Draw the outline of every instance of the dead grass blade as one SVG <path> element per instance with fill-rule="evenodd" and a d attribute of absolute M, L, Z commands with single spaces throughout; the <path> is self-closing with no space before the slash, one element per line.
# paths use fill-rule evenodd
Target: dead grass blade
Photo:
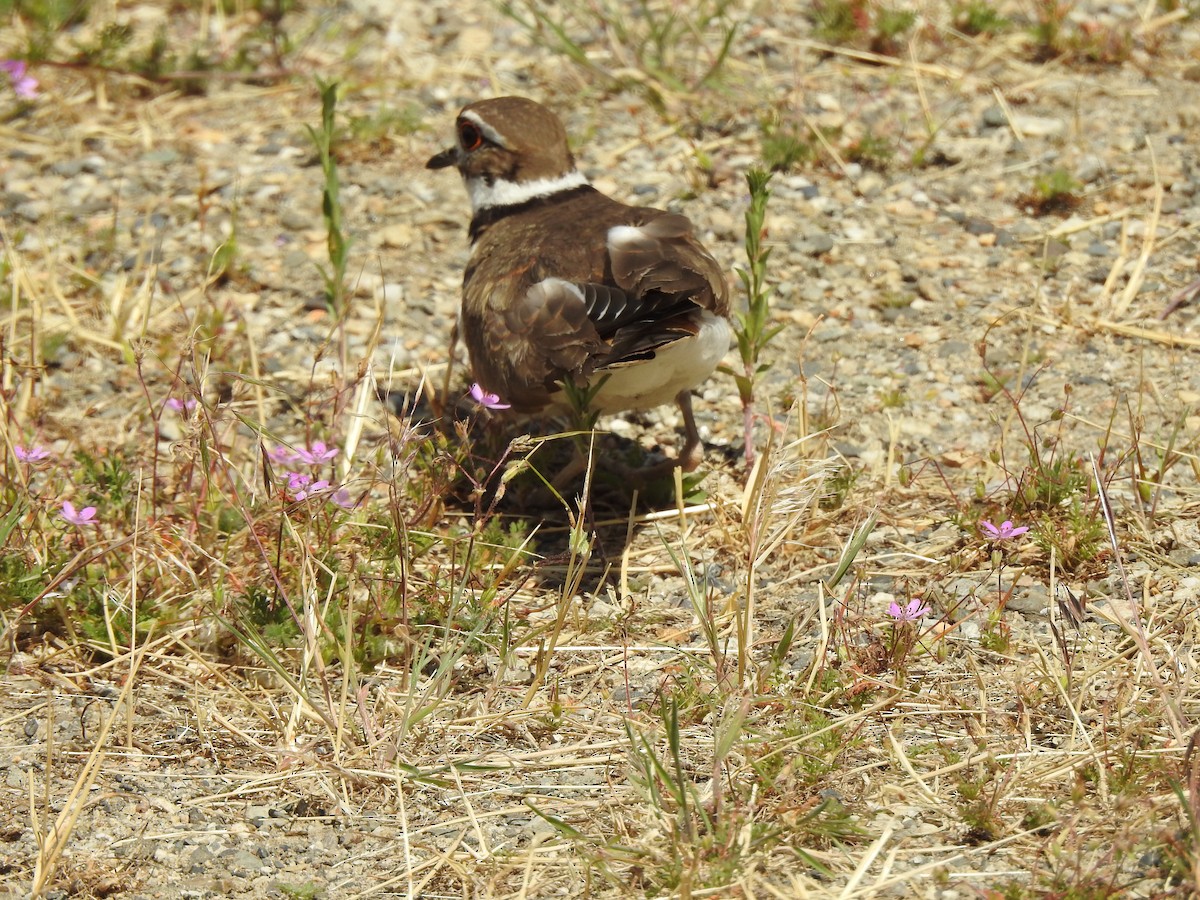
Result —
<path fill-rule="evenodd" d="M 131 661 L 130 669 L 121 691 L 104 721 L 93 743 L 92 748 L 77 776 L 70 792 L 49 830 L 44 832 L 38 815 L 32 774 L 29 781 L 29 810 L 31 826 L 37 838 L 38 848 L 31 891 L 31 897 L 43 897 L 51 887 L 58 866 L 106 757 L 104 746 L 112 729 L 130 698 L 146 648 L 145 646 Z M 47 760 L 44 776 L 48 779 L 56 767 L 52 760 Z"/>

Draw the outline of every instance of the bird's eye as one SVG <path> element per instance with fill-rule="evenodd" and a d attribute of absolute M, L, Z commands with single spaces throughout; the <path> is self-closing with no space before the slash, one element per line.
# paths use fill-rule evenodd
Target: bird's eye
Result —
<path fill-rule="evenodd" d="M 458 128 L 460 145 L 464 151 L 474 151 L 481 147 L 484 141 L 483 136 L 479 128 L 469 121 L 460 121 Z"/>

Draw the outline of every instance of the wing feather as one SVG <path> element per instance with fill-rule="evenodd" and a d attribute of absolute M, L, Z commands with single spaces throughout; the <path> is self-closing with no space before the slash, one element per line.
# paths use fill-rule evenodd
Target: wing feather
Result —
<path fill-rule="evenodd" d="M 579 280 L 538 276 L 569 268 L 538 257 L 512 270 L 511 278 L 538 278 L 517 300 L 498 304 L 494 298 L 506 296 L 503 285 L 492 284 L 488 293 L 464 299 L 464 328 L 477 380 L 519 410 L 534 411 L 543 407 L 565 379 L 587 380 L 597 371 L 651 359 L 664 347 L 698 333 L 701 309 L 723 316 L 728 312 L 727 284 L 718 264 L 694 239 L 691 222 L 684 216 L 650 211 L 651 215 L 636 224 L 622 224 L 607 229 L 607 261 L 604 267 Z"/>

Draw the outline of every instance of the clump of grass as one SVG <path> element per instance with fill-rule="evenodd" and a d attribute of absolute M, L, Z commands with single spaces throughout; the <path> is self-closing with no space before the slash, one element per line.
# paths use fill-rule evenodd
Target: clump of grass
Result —
<path fill-rule="evenodd" d="M 1164 866 L 1181 887 L 1192 893 L 1200 891 L 1200 755 L 1197 736 L 1194 732 L 1189 739 L 1186 753 L 1179 768 L 1182 774 L 1176 774 L 1169 779 L 1171 788 L 1179 803 L 1177 821 L 1163 827 L 1159 835 L 1165 858 Z"/>
<path fill-rule="evenodd" d="M 999 812 L 999 804 L 1004 794 L 1005 787 L 1012 777 L 1011 773 L 1002 774 L 1002 770 L 997 764 L 980 764 L 974 778 L 965 776 L 957 781 L 957 789 L 959 796 L 958 812 L 967 830 L 965 838 L 969 843 L 978 844 L 991 842 L 1003 836 L 1007 831 L 1004 821 Z"/>
<path fill-rule="evenodd" d="M 1080 24 L 1077 35 L 1071 44 L 1071 52 L 1077 58 L 1089 64 L 1104 66 L 1120 65 L 1131 58 L 1134 47 L 1133 30 L 1123 27 L 1105 25 L 1093 22 Z"/>
<path fill-rule="evenodd" d="M 528 0 L 505 0 L 500 9 L 523 28 L 537 44 L 569 58 L 611 90 L 631 89 L 643 92 L 656 108 L 665 110 L 667 93 L 694 93 L 718 83 L 741 24 L 731 15 L 732 0 L 705 0 L 685 6 L 660 0 L 636 0 L 632 5 L 610 0 L 591 2 L 569 0 L 549 6 Z M 587 50 L 589 41 L 581 35 L 604 35 L 611 64 L 597 64 Z M 629 68 L 636 69 L 639 75 L 615 74 Z"/>
<path fill-rule="evenodd" d="M 375 146 L 389 140 L 393 134 L 408 135 L 416 133 L 423 127 L 423 111 L 417 103 L 408 103 L 399 108 L 385 104 L 371 115 L 350 116 L 348 122 L 349 137 L 356 143 L 363 143 Z"/>
<path fill-rule="evenodd" d="M 772 172 L 788 172 L 815 160 L 816 152 L 814 147 L 796 127 L 772 120 L 766 120 L 760 123 L 761 143 L 761 154 L 764 165 Z"/>
<path fill-rule="evenodd" d="M 810 709 L 798 707 L 789 726 L 759 737 L 750 733 L 752 703 L 734 697 L 708 714 L 710 741 L 687 741 L 685 712 L 675 696 L 664 698 L 651 725 L 626 724 L 630 777 L 653 816 L 656 839 L 635 858 L 651 893 L 669 890 L 686 896 L 704 889 L 714 890 L 735 882 L 757 860 L 777 847 L 785 847 L 818 872 L 829 872 L 818 848 L 861 841 L 865 832 L 850 809 L 830 791 L 796 809 L 790 803 L 796 793 L 814 789 L 836 772 L 838 762 L 854 745 L 832 721 Z M 712 787 L 707 797 L 698 788 L 701 783 Z"/>
<path fill-rule="evenodd" d="M 898 55 L 903 37 L 916 24 L 916 12 L 873 0 L 819 0 L 813 5 L 812 12 L 816 36 L 827 43 L 859 47 L 883 55 Z"/>
<path fill-rule="evenodd" d="M 1066 449 L 1064 429 L 1071 393 L 1069 386 L 1065 392 L 1063 406 L 1055 411 L 1048 423 L 1029 425 L 1022 407 L 1022 399 L 1036 376 L 1028 378 L 1017 392 L 1008 386 L 1009 379 L 988 366 L 986 338 L 979 346 L 988 382 L 994 386 L 996 395 L 1006 399 L 1021 435 L 1025 464 L 1018 467 L 1010 460 L 1002 445 L 992 453 L 991 460 L 1004 471 L 1006 498 L 999 508 L 993 502 L 988 512 L 996 521 L 1011 518 L 1030 524 L 1035 542 L 1048 552 L 1054 550 L 1058 565 L 1069 571 L 1078 571 L 1097 557 L 1104 549 L 1104 527 L 1097 497 L 1092 493 L 1089 466 L 1083 457 Z"/>
<path fill-rule="evenodd" d="M 826 481 L 824 492 L 820 498 L 819 503 L 820 508 L 824 510 L 835 510 L 841 508 L 847 503 L 852 491 L 862 475 L 862 470 L 848 464 L 843 464 L 834 471 Z"/>
<path fill-rule="evenodd" d="M 807 705 L 798 705 L 793 717 L 775 733 L 748 748 L 751 752 L 750 764 L 767 790 L 782 793 L 785 785 L 791 788 L 798 786 L 819 787 L 824 780 L 834 775 L 839 759 L 852 749 L 854 742 L 846 740 L 839 732 L 835 718 Z M 804 748 L 802 753 L 788 752 L 794 748 Z"/>
<path fill-rule="evenodd" d="M 772 172 L 785 172 L 816 163 L 819 157 L 819 148 L 824 146 L 832 157 L 882 172 L 888 168 L 895 153 L 894 144 L 889 138 L 869 131 L 857 137 L 850 138 L 842 128 L 818 128 L 806 124 L 802 126 L 778 115 L 772 115 L 759 122 L 761 155 L 764 166 Z"/>
<path fill-rule="evenodd" d="M 42 61 L 50 59 L 58 35 L 67 29 L 78 27 L 86 21 L 91 10 L 91 4 L 77 2 L 73 0 L 12 0 L 10 8 L 0 9 L 0 14 L 18 16 L 24 21 L 28 36 L 27 58 L 32 61 Z"/>
<path fill-rule="evenodd" d="M 967 0 L 967 2 L 956 2 L 952 8 L 952 20 L 956 29 L 970 36 L 995 35 L 1002 33 L 1010 27 L 1011 23 L 994 5 L 986 0 Z"/>
<path fill-rule="evenodd" d="M 119 19 L 105 20 L 97 5 L 79 0 L 13 0 L 0 9 L 0 15 L 19 17 L 27 42 L 20 55 L 32 63 L 53 62 L 56 66 L 87 72 L 100 79 L 123 74 L 137 75 L 136 89 L 143 90 L 146 83 L 181 89 L 188 94 L 204 94 L 220 76 L 238 76 L 248 81 L 283 78 L 288 58 L 297 50 L 286 19 L 298 9 L 297 0 L 248 0 L 236 11 L 230 10 L 227 19 L 236 21 L 229 32 L 222 33 L 209 24 L 201 39 L 186 43 L 161 25 L 150 35 L 139 32 L 137 20 Z M 181 10 L 180 15 L 191 15 L 193 10 Z"/>
<path fill-rule="evenodd" d="M 1132 54 L 1134 29 L 1133 24 L 1110 26 L 1091 20 L 1076 22 L 1070 18 L 1076 6 L 1075 0 L 1037 0 L 1034 6 L 1034 19 L 1031 30 L 1033 40 L 1032 55 L 1039 62 L 1056 59 L 1100 65 L 1117 65 L 1128 60 Z"/>
<path fill-rule="evenodd" d="M 1186 425 L 1193 413 L 1193 407 L 1186 407 L 1171 419 L 1164 435 L 1158 433 L 1149 438 L 1145 433 L 1144 416 L 1139 408 L 1144 400 L 1139 396 L 1136 406 L 1131 404 L 1127 412 L 1131 442 L 1129 463 L 1135 498 L 1148 521 L 1154 521 L 1163 498 L 1164 487 L 1168 480 L 1168 474 L 1173 468 L 1189 462 L 1195 474 L 1200 474 L 1200 463 L 1197 459 L 1196 448 L 1200 441 L 1200 434 L 1187 435 Z"/>
<path fill-rule="evenodd" d="M 1066 0 L 1037 0 L 1034 13 L 1035 18 L 1031 29 L 1034 40 L 1034 55 L 1036 59 L 1044 60 L 1054 58 L 1063 52 L 1061 37 L 1067 17 L 1075 3 Z"/>
<path fill-rule="evenodd" d="M 1083 187 L 1066 168 L 1056 167 L 1049 172 L 1040 174 L 1035 177 L 1031 190 L 1024 194 L 1019 200 L 1035 215 L 1040 216 L 1051 214 L 1067 214 L 1078 208 L 1081 202 L 1079 192 Z"/>
<path fill-rule="evenodd" d="M 1035 536 L 1036 543 L 1049 555 L 1053 552 L 1063 569 L 1069 572 L 1078 571 L 1093 560 L 1103 551 L 1105 544 L 1105 532 L 1103 521 L 1097 517 L 1094 503 L 1087 501 L 1085 493 L 1071 498 L 1067 506 L 1041 518 Z"/>
<path fill-rule="evenodd" d="M 843 152 L 848 161 L 857 163 L 865 167 L 882 171 L 886 169 L 894 154 L 895 150 L 891 141 L 884 137 L 868 133 L 846 145 Z"/>

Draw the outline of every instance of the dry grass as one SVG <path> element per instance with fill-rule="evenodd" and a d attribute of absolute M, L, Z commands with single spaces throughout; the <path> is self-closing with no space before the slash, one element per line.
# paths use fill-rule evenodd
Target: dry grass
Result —
<path fill-rule="evenodd" d="M 766 381 L 781 428 L 761 427 L 766 447 L 751 469 L 716 459 L 700 488 L 677 481 L 641 504 L 593 471 L 577 495 L 547 499 L 534 475 L 566 441 L 499 440 L 475 415 L 433 422 L 426 394 L 447 361 L 438 343 L 391 348 L 384 296 L 364 288 L 346 311 L 296 312 L 320 279 L 271 255 L 275 193 L 253 203 L 220 191 L 203 147 L 266 141 L 262 131 L 317 119 L 316 91 L 293 87 L 220 88 L 199 100 L 164 92 L 163 84 L 85 66 L 39 69 L 48 103 L 1 127 L 0 147 L 34 155 L 43 170 L 104 138 L 122 154 L 165 149 L 196 155 L 177 184 L 133 194 L 138 216 L 170 215 L 173 258 L 154 260 L 155 232 L 127 227 L 119 201 L 89 214 L 2 221 L 0 615 L 7 669 L 0 685 L 0 805 L 9 895 L 138 896 L 803 897 L 951 896 L 1018 897 L 1182 896 L 1200 890 L 1199 765 L 1194 754 L 1200 586 L 1186 552 L 1200 552 L 1197 423 L 1170 379 L 1193 364 L 1194 335 L 1148 323 L 1166 303 L 1194 226 L 1169 227 L 1159 160 L 1140 156 L 1141 195 L 1029 238 L 1038 247 L 1121 220 L 1120 250 L 1097 294 L 1036 279 L 1037 296 L 964 335 L 982 346 L 977 425 L 990 439 L 915 460 L 897 411 L 874 463 L 838 458 L 846 422 L 818 407 L 815 380 Z M 788 52 L 831 54 L 847 78 L 896 75 L 934 134 L 947 105 L 978 89 L 995 96 L 1016 133 L 1012 104 L 1071 61 L 1031 65 L 1013 32 L 946 61 L 920 58 L 926 29 L 900 57 L 783 34 Z M 652 141 L 675 141 L 680 110 L 721 110 L 738 124 L 700 149 L 754 152 L 755 86 L 779 86 L 734 48 L 726 92 L 672 86 L 665 72 L 619 82 L 671 122 Z M 1116 339 L 1104 345 L 1141 373 L 1138 392 L 1093 410 L 1058 396 L 1046 421 L 1032 419 L 1040 372 L 1058 374 L 1037 343 Z M 404 311 L 453 308 L 456 278 L 436 202 L 412 218 Z M 316 17 L 298 18 L 295 66 L 324 64 L 360 81 L 434 78 L 360 59 Z M 585 86 L 604 104 L 596 77 L 534 44 L 515 66 L 546 90 Z M 400 135 L 387 165 L 342 172 L 342 188 L 397 166 L 409 178 L 432 136 Z M 806 113 L 796 120 L 819 140 L 830 183 L 852 173 L 841 142 Z M 776 342 L 777 362 L 840 349 L 811 343 L 818 326 Z M 440 75 L 456 90 L 478 90 L 475 69 L 446 50 Z M 988 544 L 977 523 L 1011 518 L 1034 529 L 1022 539 Z M 201 3 L 236 44 L 253 20 Z M 71 526 L 61 516 L 62 500 L 99 507 L 95 524 Z M 285 470 L 332 482 L 329 491 L 300 499 Z M 280 447 L 319 454 L 319 440 L 339 454 L 314 463 L 269 454 Z M 320 211 L 296 243 L 321 260 Z M 973 160 L 913 177 L 930 190 Z M 914 622 L 889 618 L 890 602 L 928 606 Z M 312 167 L 284 186 L 321 192 Z M 1140 32 L 1147 41 L 1164 27 L 1147 9 Z M 696 154 L 684 171 L 722 181 Z M 41 443 L 54 451 L 42 462 L 17 458 Z M 295 327 L 302 352 L 271 341 Z M 487 75 L 500 88 L 515 80 L 508 68 Z M 363 220 L 387 211 L 368 196 Z"/>

